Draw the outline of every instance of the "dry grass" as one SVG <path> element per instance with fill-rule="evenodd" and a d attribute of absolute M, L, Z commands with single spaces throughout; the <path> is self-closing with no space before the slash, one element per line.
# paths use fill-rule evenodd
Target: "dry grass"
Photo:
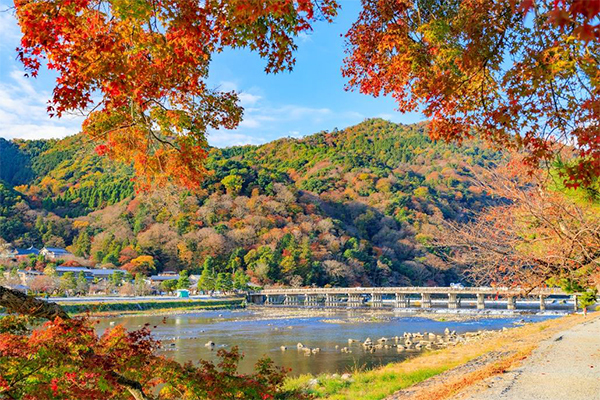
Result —
<path fill-rule="evenodd" d="M 432 381 L 411 393 L 411 398 L 423 400 L 438 399 L 446 399 L 475 383 L 511 368 L 530 355 L 540 341 L 547 339 L 559 332 L 585 321 L 584 316 L 572 315 L 511 329 L 496 335 L 458 346 L 426 353 L 415 358 L 399 363 L 395 363 L 376 369 L 353 374 L 353 382 L 348 382 L 322 375 L 318 377 L 320 383 L 309 390 L 317 399 L 340 400 L 378 400 L 383 399 L 397 391 L 414 385 L 433 376 Z M 437 382 L 434 376 L 464 364 L 485 354 L 499 351 L 507 355 L 506 356 L 469 372 L 447 376 Z M 289 381 L 286 387 L 293 388 L 303 387 L 314 376 L 306 375 Z"/>

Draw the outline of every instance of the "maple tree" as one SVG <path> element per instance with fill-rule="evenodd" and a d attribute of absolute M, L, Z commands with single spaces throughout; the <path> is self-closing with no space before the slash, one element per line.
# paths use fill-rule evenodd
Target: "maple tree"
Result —
<path fill-rule="evenodd" d="M 206 82 L 212 55 L 228 48 L 248 48 L 267 60 L 265 72 L 274 73 L 291 69 L 295 62 L 293 52 L 296 48 L 294 40 L 300 33 L 308 31 L 316 20 L 332 21 L 338 6 L 335 0 L 235 0 L 231 1 L 149 0 L 15 0 L 16 15 L 23 34 L 17 55 L 30 74 L 35 77 L 43 64 L 59 73 L 48 110 L 51 115 L 59 116 L 71 112 L 82 112 L 86 114 L 83 131 L 100 142 L 96 152 L 135 165 L 139 187 L 170 182 L 190 188 L 197 188 L 203 175 L 207 148 L 206 133 L 209 128 L 235 128 L 241 120 L 243 111 L 235 92 L 210 88 Z"/>
<path fill-rule="evenodd" d="M 181 364 L 156 354 L 161 344 L 152 338 L 148 326 L 132 332 L 118 325 L 98 335 L 95 329 L 95 322 L 85 317 L 71 319 L 59 306 L 39 300 L 0 286 L 0 306 L 21 315 L 10 315 L 0 318 L 0 398 L 41 400 L 48 399 L 134 399 L 139 400 L 204 399 L 244 399 L 248 400 L 287 399 L 304 399 L 305 395 L 292 391 L 283 391 L 282 386 L 286 370 L 274 367 L 272 362 L 267 359 L 258 360 L 253 374 L 239 374 L 236 369 L 241 356 L 237 348 L 233 348 L 229 351 L 219 350 L 221 361 L 218 365 L 202 360 L 197 364 L 187 363 Z M 49 320 L 40 325 L 39 318 Z"/>
<path fill-rule="evenodd" d="M 600 288 L 600 204 L 598 200 L 598 186 L 585 189 L 568 189 L 563 186 L 557 172 L 536 171 L 534 175 L 526 174 L 526 167 L 521 159 L 517 157 L 510 163 L 493 171 L 480 172 L 479 189 L 498 199 L 499 204 L 493 205 L 476 214 L 469 223 L 446 221 L 440 224 L 443 228 L 436 238 L 434 246 L 446 259 L 463 267 L 466 274 L 478 285 L 520 287 L 526 289 L 546 286 L 561 286 L 569 290 L 582 291 L 586 289 Z"/>
<path fill-rule="evenodd" d="M 565 151 L 575 156 L 566 169 L 564 179 L 570 186 L 589 185 L 600 173 L 600 69 L 598 65 L 600 57 L 600 0 L 363 0 L 363 11 L 346 36 L 348 57 L 344 61 L 343 74 L 349 78 L 348 89 L 356 89 L 370 95 L 391 94 L 403 112 L 421 109 L 430 120 L 430 134 L 433 138 L 459 142 L 474 135 L 479 135 L 498 147 L 524 150 L 528 156 L 525 161 L 534 169 Z"/>

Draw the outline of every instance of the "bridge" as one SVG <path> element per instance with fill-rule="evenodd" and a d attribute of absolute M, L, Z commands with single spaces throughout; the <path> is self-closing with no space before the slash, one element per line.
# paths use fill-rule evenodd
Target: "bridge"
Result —
<path fill-rule="evenodd" d="M 470 287 L 466 288 L 452 287 L 392 287 L 362 288 L 305 288 L 267 289 L 249 293 L 248 298 L 251 303 L 270 306 L 278 305 L 285 306 L 330 307 L 358 308 L 362 307 L 381 308 L 390 306 L 398 309 L 416 307 L 423 308 L 446 307 L 450 309 L 467 308 L 485 309 L 486 307 L 501 308 L 506 302 L 506 309 L 513 310 L 520 308 L 530 308 L 532 300 L 539 304 L 539 309 L 543 311 L 550 305 L 559 304 L 574 311 L 578 309 L 577 299 L 579 294 L 568 294 L 557 288 L 538 288 L 526 293 L 523 289 L 514 288 Z"/>

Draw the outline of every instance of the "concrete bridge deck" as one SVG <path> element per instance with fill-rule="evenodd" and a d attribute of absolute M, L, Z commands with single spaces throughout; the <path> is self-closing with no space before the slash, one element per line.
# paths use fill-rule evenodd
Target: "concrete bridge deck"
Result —
<path fill-rule="evenodd" d="M 520 288 L 471 287 L 467 288 L 449 287 L 390 287 L 368 288 L 357 288 L 294 288 L 284 289 L 280 288 L 266 289 L 249 294 L 249 301 L 256 304 L 321 307 L 347 307 L 354 308 L 368 306 L 378 308 L 391 305 L 395 308 L 408 308 L 417 303 L 420 308 L 430 308 L 444 303 L 451 309 L 474 306 L 478 309 L 486 309 L 486 303 L 497 305 L 499 299 L 506 303 L 506 309 L 515 310 L 520 304 L 516 301 L 535 298 L 539 303 L 539 308 L 544 311 L 549 300 L 553 298 L 552 303 L 556 303 L 557 299 L 565 304 L 569 303 L 572 310 L 577 310 L 577 294 L 568 294 L 558 288 L 538 288 L 528 292 Z"/>

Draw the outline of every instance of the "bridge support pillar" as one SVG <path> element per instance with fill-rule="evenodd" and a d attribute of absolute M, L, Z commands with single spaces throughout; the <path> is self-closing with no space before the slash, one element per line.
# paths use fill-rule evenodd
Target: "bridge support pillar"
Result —
<path fill-rule="evenodd" d="M 306 299 L 306 305 L 309 306 L 317 306 L 318 304 L 318 296 L 316 295 L 307 295 Z"/>
<path fill-rule="evenodd" d="M 348 306 L 351 307 L 360 307 L 361 305 L 361 296 L 357 294 L 348 293 Z"/>
<path fill-rule="evenodd" d="M 484 294 L 482 293 L 478 293 L 477 296 L 477 309 L 485 309 L 485 305 Z"/>
<path fill-rule="evenodd" d="M 451 309 L 457 309 L 458 307 L 458 297 L 456 293 L 449 293 L 448 296 L 449 297 L 448 302 L 448 308 Z"/>
<path fill-rule="evenodd" d="M 374 308 L 381 308 L 383 307 L 382 294 L 380 293 L 372 293 L 371 296 L 371 306 Z"/>
<path fill-rule="evenodd" d="M 325 296 L 325 306 L 328 307 L 334 307 L 336 304 L 336 299 L 335 295 L 327 294 Z"/>
<path fill-rule="evenodd" d="M 422 293 L 421 296 L 421 308 L 430 308 L 432 304 L 431 301 L 431 295 L 428 293 Z"/>
<path fill-rule="evenodd" d="M 400 293 L 396 293 L 395 296 L 395 307 L 398 308 L 406 308 L 410 307 L 410 298 L 405 294 Z"/>
<path fill-rule="evenodd" d="M 271 296 L 272 295 L 266 295 L 265 304 L 266 305 L 270 305 L 272 304 L 273 300 Z"/>
<path fill-rule="evenodd" d="M 546 309 L 545 297 L 544 295 L 540 295 L 539 297 L 540 301 L 540 311 L 545 311 Z"/>
<path fill-rule="evenodd" d="M 507 309 L 510 310 L 515 310 L 516 308 L 516 304 L 515 297 L 513 296 L 508 296 L 507 299 Z"/>

